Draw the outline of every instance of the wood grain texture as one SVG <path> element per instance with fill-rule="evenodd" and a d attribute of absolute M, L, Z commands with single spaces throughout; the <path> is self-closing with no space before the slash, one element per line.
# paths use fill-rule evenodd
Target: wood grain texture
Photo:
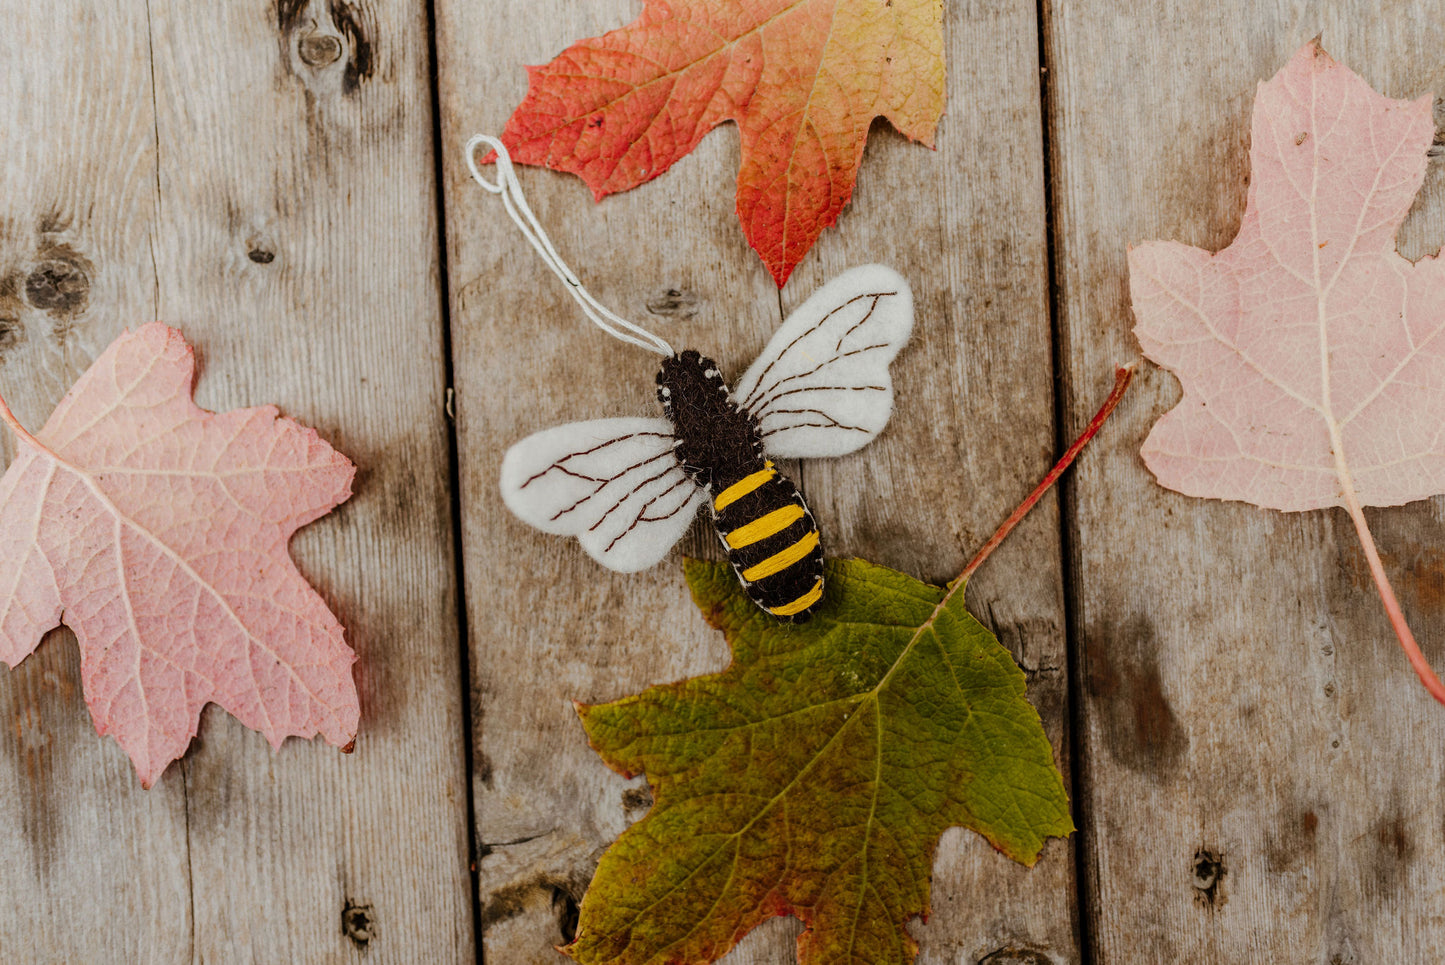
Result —
<path fill-rule="evenodd" d="M 205 7 L 153 0 L 147 5 L 6 4 L 3 51 L 23 94 L 4 98 L 5 128 L 19 149 L 6 159 L 0 217 L 0 386 L 25 422 L 38 426 L 70 383 L 121 329 L 158 317 L 184 330 L 202 358 L 197 401 L 214 410 L 273 401 L 359 463 L 357 496 L 294 541 L 296 560 L 347 626 L 363 703 L 361 734 L 351 757 L 319 742 L 290 742 L 277 753 L 227 715 L 208 710 L 196 746 L 144 794 L 117 746 L 94 736 L 79 692 L 77 662 L 68 634 L 0 680 L 0 745 L 0 889 L 13 913 L 0 918 L 0 948 L 41 961 L 472 961 L 462 704 L 449 504 L 438 232 L 435 214 L 425 5 L 250 1 Z"/>
<path fill-rule="evenodd" d="M 293 740 L 278 755 L 224 713 L 208 712 L 193 751 L 145 793 L 118 747 L 95 736 L 83 703 L 73 637 L 62 631 L 0 682 L 0 897 L 0 957 L 7 961 L 475 961 L 465 808 L 471 774 L 485 960 L 503 965 L 554 963 L 601 851 L 650 806 L 644 781 L 617 778 L 589 750 L 570 701 L 601 701 L 725 666 L 727 648 L 690 605 L 676 558 L 646 574 L 619 576 L 510 517 L 495 487 L 502 451 L 525 434 L 567 420 L 653 413 L 654 359 L 590 328 L 491 197 L 468 181 L 460 151 L 471 132 L 497 132 L 526 89 L 523 68 L 636 15 L 630 0 L 436 0 L 440 112 L 472 680 L 460 680 L 452 551 L 426 5 L 396 0 L 246 0 L 207 7 L 173 0 L 117 5 L 0 1 L 7 162 L 0 166 L 0 387 L 24 423 L 35 426 L 119 330 L 158 317 L 185 330 L 203 359 L 197 399 L 215 410 L 274 401 L 361 465 L 356 498 L 295 540 L 297 562 L 337 611 L 358 651 L 364 722 L 355 755 Z M 1079 800 L 1086 906 L 1075 905 L 1073 842 L 1052 842 L 1031 872 L 1007 862 L 971 832 L 949 831 L 938 850 L 930 922 L 914 925 L 923 964 L 1433 962 L 1445 933 L 1445 714 L 1420 689 L 1395 645 L 1343 513 L 1285 514 L 1186 498 L 1157 488 L 1136 454 L 1151 423 L 1179 397 L 1171 375 L 1148 368 L 1067 486 L 1072 610 L 1065 614 L 1059 504 L 1047 499 L 973 580 L 968 601 L 1018 658 L 1066 769 L 1069 673 L 1083 696 Z M 595 206 L 577 179 L 523 169 L 530 200 L 562 251 L 602 301 L 741 372 L 792 307 L 833 273 L 868 260 L 891 263 L 914 283 L 917 335 L 896 363 L 899 409 L 884 436 L 853 457 L 793 465 L 834 554 L 858 554 L 932 581 L 947 581 L 1049 464 L 1054 445 L 1044 144 L 1035 4 L 947 2 L 948 105 L 935 153 L 875 124 L 853 202 L 779 296 L 732 212 L 738 135 L 725 126 L 660 179 Z M 1232 238 L 1243 210 L 1253 89 L 1310 37 L 1394 98 L 1445 93 L 1445 27 L 1434 0 L 1134 5 L 1059 0 L 1043 5 L 1060 356 L 1069 435 L 1107 393 L 1114 364 L 1135 358 L 1124 246 L 1157 237 L 1218 249 Z M 1445 499 L 1368 514 L 1427 656 L 1445 669 Z M 1413 258 L 1445 241 L 1445 161 L 1434 162 L 1400 245 Z M 755 931 L 725 960 L 731 965 L 794 963 L 798 922 L 780 918 Z M 463 687 L 470 687 L 475 755 L 464 760 Z M 697 527 L 681 552 L 716 557 L 713 536 Z"/>
<path fill-rule="evenodd" d="M 876 124 L 852 206 L 802 265 L 781 298 L 736 225 L 732 199 L 738 156 L 736 132 L 725 126 L 661 178 L 595 206 L 578 180 L 533 168 L 519 171 L 530 201 L 564 256 L 603 302 L 654 327 L 675 346 L 711 352 L 733 378 L 754 358 L 788 309 L 836 271 L 871 260 L 889 263 L 913 280 L 918 307 L 917 337 L 896 363 L 900 407 L 884 436 L 852 458 L 788 467 L 802 479 L 833 554 L 857 553 L 932 580 L 947 581 L 1049 466 L 1054 441 L 1042 140 L 1034 4 L 948 5 L 950 108 L 935 154 Z M 438 4 L 438 54 L 474 708 L 476 814 L 485 956 L 489 962 L 550 963 L 602 852 L 649 804 L 642 780 L 622 781 L 590 752 L 569 701 L 600 701 L 726 665 L 727 649 L 691 606 L 675 559 L 641 575 L 613 575 L 586 558 L 573 541 L 537 534 L 505 511 L 495 482 L 502 453 L 514 440 L 565 420 L 653 413 L 655 358 L 594 331 L 522 240 L 495 199 L 468 181 L 460 148 L 473 132 L 497 133 L 526 89 L 522 65 L 544 63 L 571 41 L 625 24 L 637 11 L 630 3 L 508 2 L 487 6 L 444 0 Z M 1033 872 L 1014 866 L 973 834 L 948 833 L 937 861 L 931 922 L 915 926 L 925 963 L 975 961 L 1002 949 L 1032 950 L 1048 962 L 1076 961 L 1071 847 L 1054 841 Z M 1067 710 L 1057 505 L 1050 501 L 1018 532 L 969 589 L 971 602 L 1029 668 L 1050 736 L 1060 750 Z M 732 964 L 794 962 L 798 922 L 779 919 L 751 934 L 725 961 Z M 682 551 L 715 556 L 714 539 L 698 528 Z"/>
<path fill-rule="evenodd" d="M 1445 930 L 1441 884 L 1445 879 L 1445 809 L 1438 790 L 1445 761 L 1445 713 L 1423 692 L 1397 648 L 1343 511 L 1285 515 L 1247 506 L 1190 499 L 1157 487 L 1136 454 L 1150 424 L 1180 397 L 1172 375 L 1148 368 L 1115 420 L 1083 460 L 1072 491 L 1077 675 L 1083 695 L 1083 810 L 1093 957 L 1097 963 L 1407 962 L 1436 960 Z M 1070 422 L 1081 425 L 1107 381 L 1108 366 L 1137 355 L 1127 294 L 1126 244 L 1159 237 L 1218 250 L 1234 237 L 1245 203 L 1249 119 L 1256 82 L 1274 74 L 1302 44 L 1322 31 L 1324 47 L 1390 97 L 1445 94 L 1445 29 L 1436 3 L 1167 3 L 1129 7 L 1093 1 L 1051 3 L 1045 42 L 1052 71 L 1051 114 L 1059 296 Z M 1445 664 L 1439 537 L 1445 506 L 1438 500 L 1369 514 L 1418 636 L 1436 667 Z M 1402 251 L 1416 257 L 1445 239 L 1445 172 L 1437 160 L 1402 238 Z"/>
<path fill-rule="evenodd" d="M 1034 3 L 945 3 L 948 99 L 935 153 L 908 142 L 881 122 L 874 125 L 852 204 L 801 265 L 781 295 L 786 310 L 801 302 L 816 285 L 851 265 L 879 259 L 897 269 L 912 283 L 916 308 L 914 338 L 895 364 L 898 406 L 886 432 L 867 448 L 842 459 L 804 462 L 800 475 L 835 556 L 858 555 L 939 584 L 950 581 L 1052 465 L 1055 439 L 1042 129 Z M 1051 840 L 1033 870 L 1010 862 L 974 833 L 953 829 L 943 838 L 934 866 L 932 910 L 928 923 L 911 928 L 921 945 L 920 964 L 975 962 L 1011 948 L 1048 964 L 1078 961 L 1073 919 L 1074 861 L 1071 842 Z M 988 561 L 966 589 L 969 609 L 998 634 L 1028 675 L 1029 698 L 1039 710 L 1061 767 L 1068 773 L 1066 642 L 1058 503 L 1050 494 Z"/>
<path fill-rule="evenodd" d="M 157 204 L 154 129 L 145 11 L 130 4 L 105 8 L 72 1 L 39 7 L 6 4 L 2 16 L 17 28 L 0 31 L 0 59 L 9 66 L 0 116 L 16 147 L 0 170 L 0 388 L 23 423 L 38 428 L 76 377 L 120 329 L 125 318 L 143 322 L 156 318 L 156 277 L 149 250 Z M 192 932 L 185 790 L 176 768 L 150 792 L 142 791 L 129 761 L 116 744 L 98 739 L 79 690 L 79 658 L 71 633 L 53 632 L 38 652 L 12 671 L 0 669 L 0 891 L 10 913 L 0 917 L 0 950 L 24 949 L 29 961 L 132 961 L 153 950 L 157 963 L 188 962 Z M 102 58 L 74 40 L 76 29 L 108 38 L 113 57 Z M 0 446 L 6 465 L 15 452 L 8 431 Z M 85 106 L 71 93 L 78 88 L 90 95 Z M 16 91 L 11 76 L 24 76 L 24 87 Z"/>
<path fill-rule="evenodd" d="M 630 4 L 618 0 L 580 5 L 563 0 L 510 0 L 486 6 L 448 1 L 437 5 L 438 54 L 467 600 L 473 679 L 475 817 L 485 961 L 518 964 L 553 963 L 602 850 L 651 803 L 642 780 L 622 781 L 591 752 L 571 702 L 617 698 L 656 683 L 723 668 L 729 656 L 721 637 L 706 627 L 690 601 L 676 558 L 645 574 L 619 575 L 600 568 L 571 540 L 543 537 L 511 516 L 496 489 L 501 456 L 508 445 L 531 432 L 573 419 L 655 414 L 655 357 L 594 330 L 508 220 L 498 199 L 470 182 L 460 151 L 472 132 L 498 132 L 526 89 L 522 64 L 545 62 L 569 40 L 627 22 Z M 758 346 L 777 322 L 777 292 L 749 249 L 740 244 L 731 199 L 737 147 L 720 133 L 656 182 L 596 205 L 579 179 L 527 168 L 518 172 L 534 211 L 594 294 L 623 315 L 644 320 L 670 342 L 719 351 L 745 337 Z M 734 952 L 734 963 L 785 962 L 792 940 L 775 926 Z M 686 544 L 695 553 L 707 545 L 694 535 Z"/>

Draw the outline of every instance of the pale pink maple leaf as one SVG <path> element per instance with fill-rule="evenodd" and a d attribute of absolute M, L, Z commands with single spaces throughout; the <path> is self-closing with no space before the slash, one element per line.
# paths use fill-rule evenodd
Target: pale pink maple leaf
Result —
<path fill-rule="evenodd" d="M 0 482 L 0 659 L 13 666 L 30 654 L 47 631 L 64 622 L 78 637 L 84 695 L 99 733 L 113 735 L 130 757 L 146 788 L 187 749 L 205 705 L 214 701 L 278 746 L 288 736 L 321 736 L 349 750 L 360 713 L 351 668 L 356 654 L 344 643 L 342 626 L 297 570 L 286 549 L 293 533 L 348 498 L 355 467 L 309 429 L 281 417 L 272 405 L 213 415 L 191 401 L 194 354 L 179 333 L 157 322 L 118 337 L 77 382 L 39 433 L 28 434 L 0 399 L 0 417 L 18 434 L 20 450 Z"/>
<path fill-rule="evenodd" d="M 1412 664 L 1430 692 L 1445 704 L 1445 689 L 1421 656 L 1387 580 L 1360 507 L 1397 505 L 1445 492 L 1445 265 L 1432 256 L 1412 264 L 1397 253 L 1394 239 L 1423 181 L 1434 128 L 1429 95 L 1410 102 L 1385 98 L 1311 42 L 1257 92 L 1251 132 L 1251 183 L 1239 234 L 1218 254 L 1170 242 L 1147 242 L 1129 252 L 1130 284 L 1138 335 L 1147 356 L 1177 374 L 1184 392 L 1181 402 L 1157 422 L 1142 449 L 1143 458 L 1163 486 L 1197 497 L 1240 500 L 1287 512 L 1342 506 L 1352 518 L 1390 619 Z"/>

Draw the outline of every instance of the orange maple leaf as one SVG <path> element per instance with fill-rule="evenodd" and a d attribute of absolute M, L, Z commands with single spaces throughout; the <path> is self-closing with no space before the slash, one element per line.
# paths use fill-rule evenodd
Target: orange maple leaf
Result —
<path fill-rule="evenodd" d="M 529 67 L 530 89 L 501 136 L 516 161 L 579 174 L 599 198 L 653 179 L 694 148 L 709 130 L 728 119 L 739 124 L 742 140 L 736 209 L 747 237 L 781 287 L 825 227 L 832 226 L 851 195 L 869 128 L 875 117 L 884 116 L 903 134 L 930 146 L 945 101 L 940 0 L 647 0 L 642 16 L 629 26 L 573 45 L 544 67 Z"/>

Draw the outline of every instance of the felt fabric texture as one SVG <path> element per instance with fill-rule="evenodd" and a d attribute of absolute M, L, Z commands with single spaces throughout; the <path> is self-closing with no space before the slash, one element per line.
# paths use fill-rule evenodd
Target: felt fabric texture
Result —
<path fill-rule="evenodd" d="M 801 494 L 787 477 L 774 469 L 767 478 L 744 495 L 719 509 L 712 503 L 714 524 L 733 568 L 751 599 L 769 613 L 789 607 L 809 594 L 823 579 L 823 546 L 816 523 Z M 768 534 L 754 540 L 748 529 L 770 519 L 787 523 L 783 526 L 763 525 L 759 530 Z M 788 613 L 796 622 L 805 619 L 817 601 L 816 597 L 811 605 Z M 769 564 L 780 559 L 787 560 L 786 565 Z M 724 490 L 714 487 L 714 498 Z"/>
<path fill-rule="evenodd" d="M 620 418 L 569 423 L 534 434 L 512 446 L 504 458 L 501 475 L 502 496 L 509 509 L 522 520 L 545 532 L 575 536 L 589 555 L 603 565 L 618 572 L 635 572 L 655 565 L 681 537 L 705 499 L 704 493 L 683 471 L 674 451 L 673 427 L 666 419 Z"/>
<path fill-rule="evenodd" d="M 758 421 L 763 447 L 769 455 L 785 458 L 833 457 L 852 452 L 873 439 L 885 426 L 893 410 L 893 392 L 888 367 L 911 334 L 913 319 L 912 290 L 900 274 L 882 265 L 867 265 L 849 270 L 829 281 L 789 316 L 734 388 L 733 398 Z"/>
<path fill-rule="evenodd" d="M 664 361 L 657 376 L 658 398 L 677 438 L 677 455 L 684 469 L 701 487 L 716 483 L 715 492 L 721 492 L 722 478 L 737 479 L 763 467 L 763 448 L 756 419 L 736 405 L 716 363 L 690 349 Z"/>
<path fill-rule="evenodd" d="M 825 284 L 786 320 L 731 393 L 715 363 L 691 350 L 666 358 L 658 378 L 658 395 L 668 419 L 622 418 L 571 423 L 536 433 L 513 446 L 504 458 L 500 482 L 505 503 L 519 518 L 548 533 L 576 536 L 588 554 L 609 569 L 631 573 L 657 564 L 680 538 L 710 491 L 715 497 L 736 481 L 763 469 L 767 455 L 784 458 L 837 456 L 856 450 L 881 432 L 892 413 L 893 395 L 888 366 L 911 335 L 913 312 L 911 290 L 901 275 L 879 264 L 852 269 Z M 817 533 L 813 518 L 793 485 L 781 476 L 727 513 L 713 509 L 725 547 L 728 533 L 790 504 L 800 506 L 804 514 L 781 531 L 746 547 L 727 547 L 739 573 Z M 799 599 L 821 578 L 822 544 L 811 544 L 802 559 L 748 587 L 758 604 L 768 609 Z"/>
<path fill-rule="evenodd" d="M 801 620 L 819 599 L 823 577 L 823 554 L 819 533 L 800 493 L 765 457 L 758 420 L 736 404 L 715 362 L 690 349 L 665 361 L 657 377 L 659 398 L 677 439 L 676 452 L 685 473 L 708 491 L 715 526 L 734 568 L 752 600 L 767 611 Z"/>

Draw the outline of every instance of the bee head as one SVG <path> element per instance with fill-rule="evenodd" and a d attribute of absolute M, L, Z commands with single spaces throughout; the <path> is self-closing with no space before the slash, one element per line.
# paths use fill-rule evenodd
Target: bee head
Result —
<path fill-rule="evenodd" d="M 687 400 L 698 400 L 706 397 L 728 392 L 728 387 L 714 361 L 703 356 L 695 350 L 690 349 L 665 359 L 657 376 L 658 398 L 670 418 L 675 407 Z"/>

